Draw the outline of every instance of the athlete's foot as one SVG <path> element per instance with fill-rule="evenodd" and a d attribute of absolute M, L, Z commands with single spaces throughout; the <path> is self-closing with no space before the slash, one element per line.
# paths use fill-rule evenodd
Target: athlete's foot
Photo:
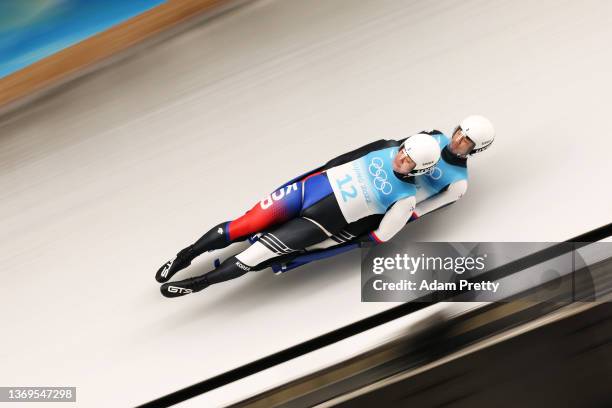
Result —
<path fill-rule="evenodd" d="M 191 263 L 192 258 L 191 251 L 191 246 L 182 250 L 172 259 L 167 262 L 161 267 L 158 270 L 155 277 L 156 280 L 161 283 L 166 282 L 174 276 L 178 272 L 183 269 L 187 268 Z"/>
<path fill-rule="evenodd" d="M 160 288 L 161 293 L 163 296 L 171 298 L 183 296 L 189 294 L 200 291 L 204 289 L 209 286 L 209 285 L 204 276 L 200 276 L 183 280 L 178 282 L 172 282 L 164 283 Z"/>

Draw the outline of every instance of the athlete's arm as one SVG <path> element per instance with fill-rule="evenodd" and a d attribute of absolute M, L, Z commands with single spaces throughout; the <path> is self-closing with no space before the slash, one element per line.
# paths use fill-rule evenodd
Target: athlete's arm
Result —
<path fill-rule="evenodd" d="M 414 196 L 410 196 L 397 201 L 387 212 L 382 219 L 378 228 L 370 233 L 371 239 L 378 243 L 388 241 L 404 227 L 412 215 L 415 209 L 416 201 Z"/>
<path fill-rule="evenodd" d="M 468 184 L 466 180 L 460 180 L 451 184 L 442 192 L 417 204 L 416 206 L 414 219 L 418 218 L 428 213 L 441 208 L 454 202 L 461 198 L 466 193 Z"/>

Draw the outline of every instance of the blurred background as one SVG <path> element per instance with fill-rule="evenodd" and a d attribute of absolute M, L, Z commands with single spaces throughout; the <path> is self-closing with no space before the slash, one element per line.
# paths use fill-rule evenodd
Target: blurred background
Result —
<path fill-rule="evenodd" d="M 612 34 L 612 3 L 605 1 L 509 1 L 275 0 L 233 1 L 212 0 L 152 1 L 0 1 L 0 256 L 3 335 L 0 344 L 0 386 L 75 386 L 78 406 L 364 406 L 383 401 L 385 406 L 607 406 L 612 399 L 609 382 L 612 372 L 609 245 L 612 194 L 607 130 L 612 64 L 608 40 Z M 163 262 L 217 223 L 238 216 L 281 183 L 351 149 L 381 138 L 400 138 L 427 128 L 450 132 L 460 119 L 473 112 L 488 116 L 499 134 L 490 150 L 470 162 L 470 188 L 463 200 L 404 228 L 398 242 L 542 242 L 553 249 L 495 272 L 493 278 L 511 280 L 568 253 L 582 262 L 573 275 L 551 274 L 554 279 L 518 288 L 505 302 L 489 303 L 451 299 L 403 304 L 361 302 L 360 253 L 347 253 L 275 277 L 268 269 L 181 299 L 163 299 L 153 275 Z M 205 255 L 180 277 L 199 275 L 213 268 L 213 259 Z M 571 252 L 559 252 L 554 242 L 571 241 Z"/>
<path fill-rule="evenodd" d="M 10 1 L 0 3 L 0 53 L 3 57 L 0 66 L 0 78 L 12 73 L 42 59 L 154 7 L 164 2 L 164 0 L 137 0 L 128 2 L 113 0 L 42 0 Z"/>

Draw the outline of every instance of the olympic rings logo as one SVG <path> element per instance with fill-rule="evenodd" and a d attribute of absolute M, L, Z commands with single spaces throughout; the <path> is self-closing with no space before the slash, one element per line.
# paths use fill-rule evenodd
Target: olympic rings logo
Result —
<path fill-rule="evenodd" d="M 386 172 L 383 168 L 383 159 L 376 157 L 371 160 L 371 162 L 368 167 L 368 170 L 371 175 L 374 176 L 374 187 L 385 195 L 389 195 L 392 191 L 392 184 L 388 181 L 388 177 Z"/>
<path fill-rule="evenodd" d="M 434 166 L 430 171 L 429 173 L 429 177 L 434 180 L 438 180 L 443 176 L 443 172 L 438 166 Z"/>

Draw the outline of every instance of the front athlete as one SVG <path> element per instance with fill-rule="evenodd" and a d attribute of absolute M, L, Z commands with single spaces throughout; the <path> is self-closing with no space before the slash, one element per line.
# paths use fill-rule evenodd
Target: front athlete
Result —
<path fill-rule="evenodd" d="M 371 240 L 386 241 L 399 232 L 413 214 L 416 202 L 415 177 L 429 172 L 440 158 L 439 144 L 431 135 L 420 133 L 401 141 L 385 140 L 374 142 L 338 157 L 309 173 L 288 182 L 263 199 L 241 217 L 215 226 L 194 243 L 181 251 L 157 271 L 156 280 L 162 284 L 161 291 L 164 296 L 175 297 L 202 290 L 210 285 L 236 278 L 250 271 L 261 270 L 286 258 L 293 258 L 307 248 L 329 241 L 334 237 L 343 236 L 349 238 L 366 234 Z M 175 282 L 166 282 L 177 272 L 189 266 L 194 258 L 205 252 L 223 248 L 234 242 L 244 240 L 259 233 L 257 241 L 243 252 L 226 260 L 214 270 L 204 275 Z"/>

